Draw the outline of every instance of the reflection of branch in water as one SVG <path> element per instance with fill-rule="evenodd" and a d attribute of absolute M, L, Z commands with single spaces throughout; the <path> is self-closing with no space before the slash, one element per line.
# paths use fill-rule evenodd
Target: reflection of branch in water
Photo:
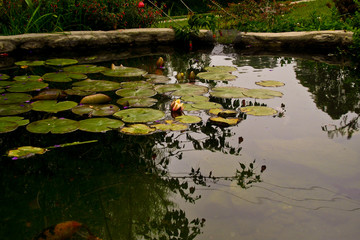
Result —
<path fill-rule="evenodd" d="M 247 199 L 242 195 L 238 195 L 231 191 L 218 188 L 215 186 L 219 186 L 231 188 L 235 188 L 237 186 L 230 186 L 225 184 L 217 183 L 213 185 L 209 188 L 200 188 L 197 190 L 218 191 L 223 192 L 227 194 L 235 197 L 249 203 L 254 204 L 259 204 L 257 205 L 263 204 L 265 200 L 277 203 L 285 204 L 293 207 L 311 210 L 330 209 L 344 211 L 356 211 L 360 210 L 360 203 L 360 202 L 350 198 L 350 197 L 338 194 L 328 189 L 322 187 L 314 186 L 307 188 L 286 187 L 273 184 L 265 182 L 262 183 L 267 185 L 273 186 L 285 189 L 307 191 L 313 191 L 317 189 L 324 190 L 330 193 L 335 194 L 339 196 L 328 199 L 312 198 L 305 198 L 301 199 L 289 197 L 268 188 L 259 186 L 257 185 L 253 187 L 258 188 L 268 191 L 277 195 L 285 199 L 285 200 L 280 200 L 268 197 L 255 197 L 257 201 L 253 200 Z M 350 202 L 355 205 L 358 205 L 359 207 L 355 207 L 353 208 L 347 209 L 331 206 L 326 206 L 310 207 L 302 205 L 296 204 L 286 201 L 287 200 L 298 202 L 321 202 L 334 203 L 339 200 Z M 313 192 L 310 193 L 313 194 Z"/>
<path fill-rule="evenodd" d="M 359 124 L 358 120 L 360 116 L 360 115 L 357 116 L 352 119 L 348 122 L 348 117 L 346 114 L 342 119 L 339 127 L 335 125 L 326 125 L 322 126 L 322 130 L 325 131 L 327 131 L 329 139 L 330 138 L 334 138 L 334 136 L 338 137 L 338 135 L 343 136 L 347 135 L 348 140 L 349 139 L 352 137 L 353 133 L 359 131 Z"/>

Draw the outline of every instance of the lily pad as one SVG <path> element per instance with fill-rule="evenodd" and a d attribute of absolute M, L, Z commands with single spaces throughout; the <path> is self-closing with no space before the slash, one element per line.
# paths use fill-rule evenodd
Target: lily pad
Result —
<path fill-rule="evenodd" d="M 202 121 L 202 119 L 201 118 L 197 116 L 187 115 L 181 115 L 183 116 L 179 116 L 175 118 L 175 120 L 182 123 L 191 124 L 198 123 Z"/>
<path fill-rule="evenodd" d="M 97 93 L 94 91 L 87 91 L 76 89 L 68 89 L 64 91 L 67 95 L 85 96 L 91 95 Z"/>
<path fill-rule="evenodd" d="M 159 93 L 164 94 L 162 93 L 167 93 L 172 92 L 171 95 L 174 96 L 180 96 L 197 95 L 201 95 L 208 92 L 208 88 L 204 86 L 197 85 L 186 83 L 184 84 L 175 84 L 159 85 L 155 87 L 155 90 Z"/>
<path fill-rule="evenodd" d="M 281 87 L 285 85 L 285 83 L 277 81 L 271 80 L 263 80 L 265 81 L 255 82 L 256 86 L 257 85 L 264 87 Z"/>
<path fill-rule="evenodd" d="M 157 93 L 156 91 L 150 88 L 137 88 L 139 89 L 133 88 L 123 88 L 125 89 L 120 89 L 115 92 L 118 96 L 125 97 L 151 97 L 156 95 Z"/>
<path fill-rule="evenodd" d="M 206 110 L 208 110 L 214 108 L 222 108 L 222 105 L 218 103 L 210 102 L 198 102 L 193 104 L 192 103 L 192 107 L 199 109 Z"/>
<path fill-rule="evenodd" d="M 83 80 L 87 78 L 88 77 L 84 74 L 80 73 L 60 72 L 53 72 L 51 73 L 47 73 L 43 75 L 43 79 L 46 81 L 57 82 L 70 82 L 74 79 L 79 80 Z"/>
<path fill-rule="evenodd" d="M 102 66 L 90 65 L 72 65 L 74 66 L 69 66 L 64 68 L 63 70 L 68 72 L 83 73 L 85 74 L 90 73 L 98 73 L 106 70 L 107 68 Z"/>
<path fill-rule="evenodd" d="M 19 116 L 11 116 L 7 117 L 0 117 L 0 122 L 14 122 L 19 126 L 24 126 L 28 124 L 29 122 L 29 120 Z"/>
<path fill-rule="evenodd" d="M 34 60 L 36 61 L 21 61 L 15 62 L 15 65 L 22 66 L 41 66 L 45 64 L 45 62 L 43 61 L 38 61 Z"/>
<path fill-rule="evenodd" d="M 117 106 L 112 104 L 86 104 L 84 105 L 79 105 L 73 108 L 72 107 L 72 112 L 79 115 L 88 115 L 89 117 L 96 116 L 107 116 L 112 115 L 120 110 L 121 109 Z"/>
<path fill-rule="evenodd" d="M 40 90 L 48 86 L 48 84 L 43 82 L 33 81 L 28 81 L 26 82 L 22 81 L 18 81 L 11 85 L 10 86 L 7 90 L 7 91 L 12 92 L 26 92 Z"/>
<path fill-rule="evenodd" d="M 3 80 L 9 79 L 10 77 L 10 76 L 6 74 L 1 74 L 0 72 L 0 81 Z"/>
<path fill-rule="evenodd" d="M 270 99 L 276 97 L 281 97 L 284 95 L 281 92 L 267 89 L 250 89 L 245 92 L 244 91 L 244 95 L 251 98 L 262 99 Z"/>
<path fill-rule="evenodd" d="M 129 81 L 127 82 L 122 82 L 120 83 L 122 88 L 137 88 L 135 89 L 140 88 L 153 88 L 154 85 L 151 83 L 144 81 Z"/>
<path fill-rule="evenodd" d="M 1 121 L 1 118 L 0 120 L 0 133 L 5 133 L 13 131 L 18 128 L 19 125 L 15 122 L 7 121 Z"/>
<path fill-rule="evenodd" d="M 208 66 L 210 67 L 205 67 L 205 70 L 209 72 L 230 72 L 237 71 L 237 68 L 236 67 L 228 66 Z"/>
<path fill-rule="evenodd" d="M 241 112 L 243 112 L 249 115 L 262 116 L 267 116 L 274 115 L 278 112 L 274 109 L 269 107 L 263 106 L 246 106 L 248 107 L 244 107 L 240 108 Z"/>
<path fill-rule="evenodd" d="M 28 94 L 22 93 L 4 93 L 0 95 L 0 105 L 7 104 L 21 103 L 29 101 L 32 99 L 32 96 Z"/>
<path fill-rule="evenodd" d="M 88 79 L 86 80 L 74 83 L 73 84 L 73 88 L 74 90 L 89 91 L 98 92 L 107 91 L 111 91 L 119 89 L 121 87 L 120 83 L 111 81 L 103 80 L 92 80 Z"/>
<path fill-rule="evenodd" d="M 165 113 L 159 110 L 148 108 L 135 108 L 131 109 L 128 109 L 119 111 L 114 114 L 114 116 L 119 118 L 128 123 L 143 123 L 150 122 L 162 119 L 165 115 Z"/>
<path fill-rule="evenodd" d="M 177 123 L 171 120 L 167 120 L 169 121 L 165 121 L 165 123 L 161 123 L 152 125 L 150 126 L 156 128 L 157 130 L 164 131 L 180 131 L 188 129 L 188 125 L 180 123 Z"/>
<path fill-rule="evenodd" d="M 10 150 L 8 153 L 8 157 L 12 157 L 13 159 L 22 158 L 27 158 L 35 155 L 36 154 L 44 154 L 47 150 L 48 149 L 38 147 L 28 146 L 23 146 L 16 149 Z"/>
<path fill-rule="evenodd" d="M 201 78 L 201 79 L 217 81 L 231 81 L 236 79 L 237 78 L 236 76 L 226 72 L 218 71 L 213 71 L 211 72 L 202 72 L 197 74 L 197 77 Z"/>
<path fill-rule="evenodd" d="M 29 132 L 47 134 L 45 133 L 62 134 L 72 132 L 77 130 L 79 125 L 77 121 L 69 119 L 61 118 L 48 118 L 50 119 L 46 119 L 33 122 L 26 126 L 26 128 Z"/>
<path fill-rule="evenodd" d="M 243 98 L 247 97 L 244 93 L 248 91 L 250 89 L 239 87 L 216 87 L 212 89 L 212 92 L 210 92 L 210 95 L 214 97 L 223 98 Z"/>
<path fill-rule="evenodd" d="M 20 103 L 22 104 L 12 104 L 0 105 L 0 116 L 13 115 L 15 115 L 27 112 L 31 110 L 32 108 L 33 107 L 29 104 L 25 103 Z"/>
<path fill-rule="evenodd" d="M 170 82 L 171 79 L 169 77 L 162 75 L 152 74 L 148 74 L 144 76 L 144 77 L 148 79 L 146 81 L 150 83 L 157 84 L 162 84 Z"/>
<path fill-rule="evenodd" d="M 233 126 L 239 123 L 240 121 L 240 119 L 238 118 L 230 118 L 216 117 L 213 117 L 209 118 L 210 122 L 216 125 L 223 126 Z"/>
<path fill-rule="evenodd" d="M 92 119 L 87 119 L 79 121 L 79 129 L 84 131 L 93 132 L 105 132 L 111 130 L 120 128 L 124 126 L 125 125 L 122 121 L 114 119 L 106 118 L 90 118 Z"/>
<path fill-rule="evenodd" d="M 15 83 L 14 81 L 0 81 L 0 87 L 5 87 L 5 88 L 9 87 Z"/>
<path fill-rule="evenodd" d="M 139 77 L 147 74 L 148 73 L 144 70 L 139 68 L 130 67 L 126 67 L 122 66 L 123 67 L 118 67 L 115 69 L 114 70 L 110 69 L 103 72 L 102 73 L 107 76 L 114 77 Z"/>
<path fill-rule="evenodd" d="M 35 75 L 23 75 L 21 76 L 15 76 L 14 79 L 16 81 L 24 81 L 22 82 L 29 81 L 41 81 L 43 80 L 41 76 Z"/>
<path fill-rule="evenodd" d="M 216 115 L 220 117 L 226 118 L 227 117 L 235 117 L 237 113 L 235 110 L 221 109 L 218 108 L 214 109 L 210 109 L 209 112 L 211 114 Z"/>
<path fill-rule="evenodd" d="M 127 127 L 122 128 L 120 131 L 122 133 L 130 135 L 147 135 L 152 133 L 157 130 L 155 129 L 157 128 L 152 128 L 144 124 L 134 124 Z"/>
<path fill-rule="evenodd" d="M 127 98 L 122 98 L 117 101 L 117 104 L 119 104 L 123 106 L 136 107 L 150 107 L 156 104 L 158 101 L 157 99 L 146 97 L 125 97 Z"/>
<path fill-rule="evenodd" d="M 34 102 L 31 104 L 33 108 L 32 109 L 36 111 L 41 111 L 55 113 L 62 111 L 68 110 L 78 105 L 76 102 L 70 101 L 63 101 L 59 102 L 55 100 L 41 100 L 43 101 L 38 101 Z"/>
<path fill-rule="evenodd" d="M 199 95 L 189 95 L 181 97 L 181 101 L 182 100 L 186 102 L 194 102 L 192 103 L 201 102 L 208 102 L 209 100 L 209 98 L 205 96 Z"/>
<path fill-rule="evenodd" d="M 184 108 L 183 110 L 186 111 L 200 111 L 200 109 L 192 107 L 192 103 L 185 103 L 183 104 Z"/>
<path fill-rule="evenodd" d="M 106 103 L 111 101 L 111 98 L 105 94 L 99 93 L 100 94 L 95 94 L 87 96 L 81 99 L 80 104 L 99 104 Z"/>
<path fill-rule="evenodd" d="M 23 126 L 28 124 L 29 122 L 29 120 L 22 117 L 17 116 L 13 116 L 11 117 L 0 117 L 0 133 L 10 132 L 16 129 L 17 129 L 18 126 Z"/>
<path fill-rule="evenodd" d="M 67 97 L 64 91 L 60 89 L 43 89 L 43 90 L 39 92 L 40 93 L 32 98 L 34 100 L 54 100 Z"/>
<path fill-rule="evenodd" d="M 67 59 L 59 58 L 57 59 L 49 59 L 45 61 L 45 64 L 55 66 L 63 66 L 77 64 L 78 62 L 77 60 L 73 59 Z"/>

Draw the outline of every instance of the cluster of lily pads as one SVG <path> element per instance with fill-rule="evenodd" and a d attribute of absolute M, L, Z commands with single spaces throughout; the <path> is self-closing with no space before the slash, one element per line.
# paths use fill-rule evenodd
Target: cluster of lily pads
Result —
<path fill-rule="evenodd" d="M 265 99 L 282 96 L 282 92 L 266 89 L 249 89 L 237 87 L 214 87 L 209 93 L 209 88 L 205 86 L 187 83 L 170 83 L 170 78 L 162 75 L 150 74 L 139 68 L 119 66 L 111 69 L 103 66 L 79 64 L 75 59 L 50 59 L 45 61 L 23 61 L 14 63 L 22 68 L 47 65 L 55 67 L 56 71 L 44 74 L 43 76 L 33 75 L 14 76 L 11 81 L 9 76 L 5 74 L 0 74 L 0 117 L 0 133 L 10 132 L 21 126 L 25 126 L 28 131 L 34 133 L 48 133 L 59 134 L 71 132 L 78 130 L 93 132 L 104 132 L 115 129 L 125 134 L 147 134 L 159 131 L 169 131 L 186 130 L 189 124 L 201 122 L 201 118 L 194 115 L 179 115 L 169 119 L 164 111 L 152 108 L 158 101 L 154 96 L 161 94 L 173 98 L 180 98 L 185 103 L 184 111 L 191 114 L 197 111 L 205 110 L 212 116 L 208 119 L 213 123 L 223 126 L 236 125 L 241 119 L 237 116 L 239 111 L 222 109 L 222 104 L 209 101 L 208 92 L 212 97 L 225 98 L 248 98 Z M 229 72 L 236 71 L 234 67 L 219 66 L 205 68 L 206 72 L 198 73 L 197 78 L 215 81 L 229 81 L 237 78 Z M 86 118 L 79 121 L 54 116 L 44 119 L 32 122 L 17 115 L 32 111 L 55 113 L 63 111 L 70 111 Z M 264 106 L 248 106 L 240 108 L 240 112 L 256 115 L 275 115 L 277 110 Z M 72 83 L 71 89 L 48 89 L 50 82 L 65 83 Z M 116 80 L 97 80 L 89 79 L 87 74 L 99 73 Z M 263 81 L 256 83 L 261 86 L 281 86 L 282 83 L 275 81 Z M 114 92 L 119 97 L 115 105 L 105 92 Z M 64 100 L 65 96 L 81 96 L 80 102 Z"/>

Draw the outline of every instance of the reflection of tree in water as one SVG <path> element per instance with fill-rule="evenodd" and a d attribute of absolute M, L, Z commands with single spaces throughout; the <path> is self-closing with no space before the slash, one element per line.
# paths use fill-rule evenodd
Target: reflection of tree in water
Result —
<path fill-rule="evenodd" d="M 348 115 L 344 115 L 341 120 L 339 126 L 338 126 L 334 124 L 330 124 L 322 126 L 322 130 L 327 132 L 328 133 L 328 137 L 332 139 L 332 138 L 340 136 L 345 136 L 349 139 L 351 138 L 354 133 L 359 131 L 360 126 L 359 123 L 359 119 L 360 115 L 358 115 L 349 120 L 348 118 L 349 116 Z"/>
<path fill-rule="evenodd" d="M 314 101 L 318 108 L 329 114 L 334 119 L 339 119 L 344 114 L 348 112 L 353 112 L 360 113 L 359 93 L 354 73 L 347 69 L 341 67 L 318 62 L 310 61 L 298 60 L 296 69 L 295 69 L 297 78 L 300 80 L 301 84 L 308 88 L 313 95 Z"/>
<path fill-rule="evenodd" d="M 251 66 L 251 67 L 256 69 L 273 68 L 277 67 L 279 63 L 279 59 L 278 57 L 260 56 L 243 56 L 239 55 L 235 58 L 237 59 L 233 61 L 233 64 L 237 65 L 238 67 Z M 284 58 L 283 61 L 285 61 Z"/>
<path fill-rule="evenodd" d="M 195 203 L 200 196 L 196 195 L 195 187 L 222 179 L 237 181 L 240 187 L 247 188 L 253 183 L 260 181 L 260 175 L 255 174 L 253 166 L 240 165 L 239 170 L 235 170 L 234 176 L 218 177 L 209 173 L 204 174 L 198 169 L 177 177 L 170 176 L 167 170 L 170 158 L 174 156 L 181 159 L 182 147 L 188 143 L 195 144 L 193 148 L 197 150 L 205 149 L 233 154 L 238 154 L 241 148 L 233 148 L 226 142 L 226 138 L 232 135 L 231 131 L 206 124 L 192 126 L 193 134 L 202 133 L 202 139 L 197 139 L 189 134 L 178 132 L 182 137 L 177 137 L 171 133 L 159 133 L 148 136 L 126 136 L 113 132 L 104 134 L 99 138 L 96 134 L 78 133 L 69 134 L 67 138 L 80 140 L 98 137 L 99 143 L 91 145 L 82 145 L 61 149 L 61 155 L 57 148 L 35 158 L 2 162 L 1 185 L 2 205 L 9 207 L 0 209 L 2 216 L 14 216 L 2 220 L 6 230 L 1 231 L 0 238 L 5 239 L 9 236 L 13 239 L 21 239 L 25 236 L 34 236 L 48 226 L 69 220 L 74 220 L 87 224 L 94 234 L 104 239 L 138 239 L 139 237 L 147 239 L 193 239 L 200 233 L 205 220 L 200 218 L 188 219 L 184 211 L 178 208 L 170 198 L 172 194 L 177 194 L 190 203 Z M 47 146 L 58 142 L 64 137 L 52 136 L 43 136 Z M 24 136 L 21 141 L 28 142 L 30 133 L 13 132 Z M 14 231 L 21 225 L 22 231 Z M 12 204 L 15 198 L 19 204 Z M 163 149 L 158 147 L 164 145 Z"/>

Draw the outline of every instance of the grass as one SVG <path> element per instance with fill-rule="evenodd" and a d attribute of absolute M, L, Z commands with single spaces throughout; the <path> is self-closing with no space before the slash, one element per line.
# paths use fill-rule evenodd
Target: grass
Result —
<path fill-rule="evenodd" d="M 298 3 L 298 5 L 291 13 L 285 14 L 288 16 L 286 17 L 291 17 L 295 19 L 299 19 L 310 18 L 314 13 L 314 12 L 319 15 L 326 16 L 330 17 L 332 14 L 332 10 L 326 5 L 329 5 L 333 7 L 334 5 L 332 0 L 314 0 L 316 1 L 312 1 L 303 3 Z"/>

